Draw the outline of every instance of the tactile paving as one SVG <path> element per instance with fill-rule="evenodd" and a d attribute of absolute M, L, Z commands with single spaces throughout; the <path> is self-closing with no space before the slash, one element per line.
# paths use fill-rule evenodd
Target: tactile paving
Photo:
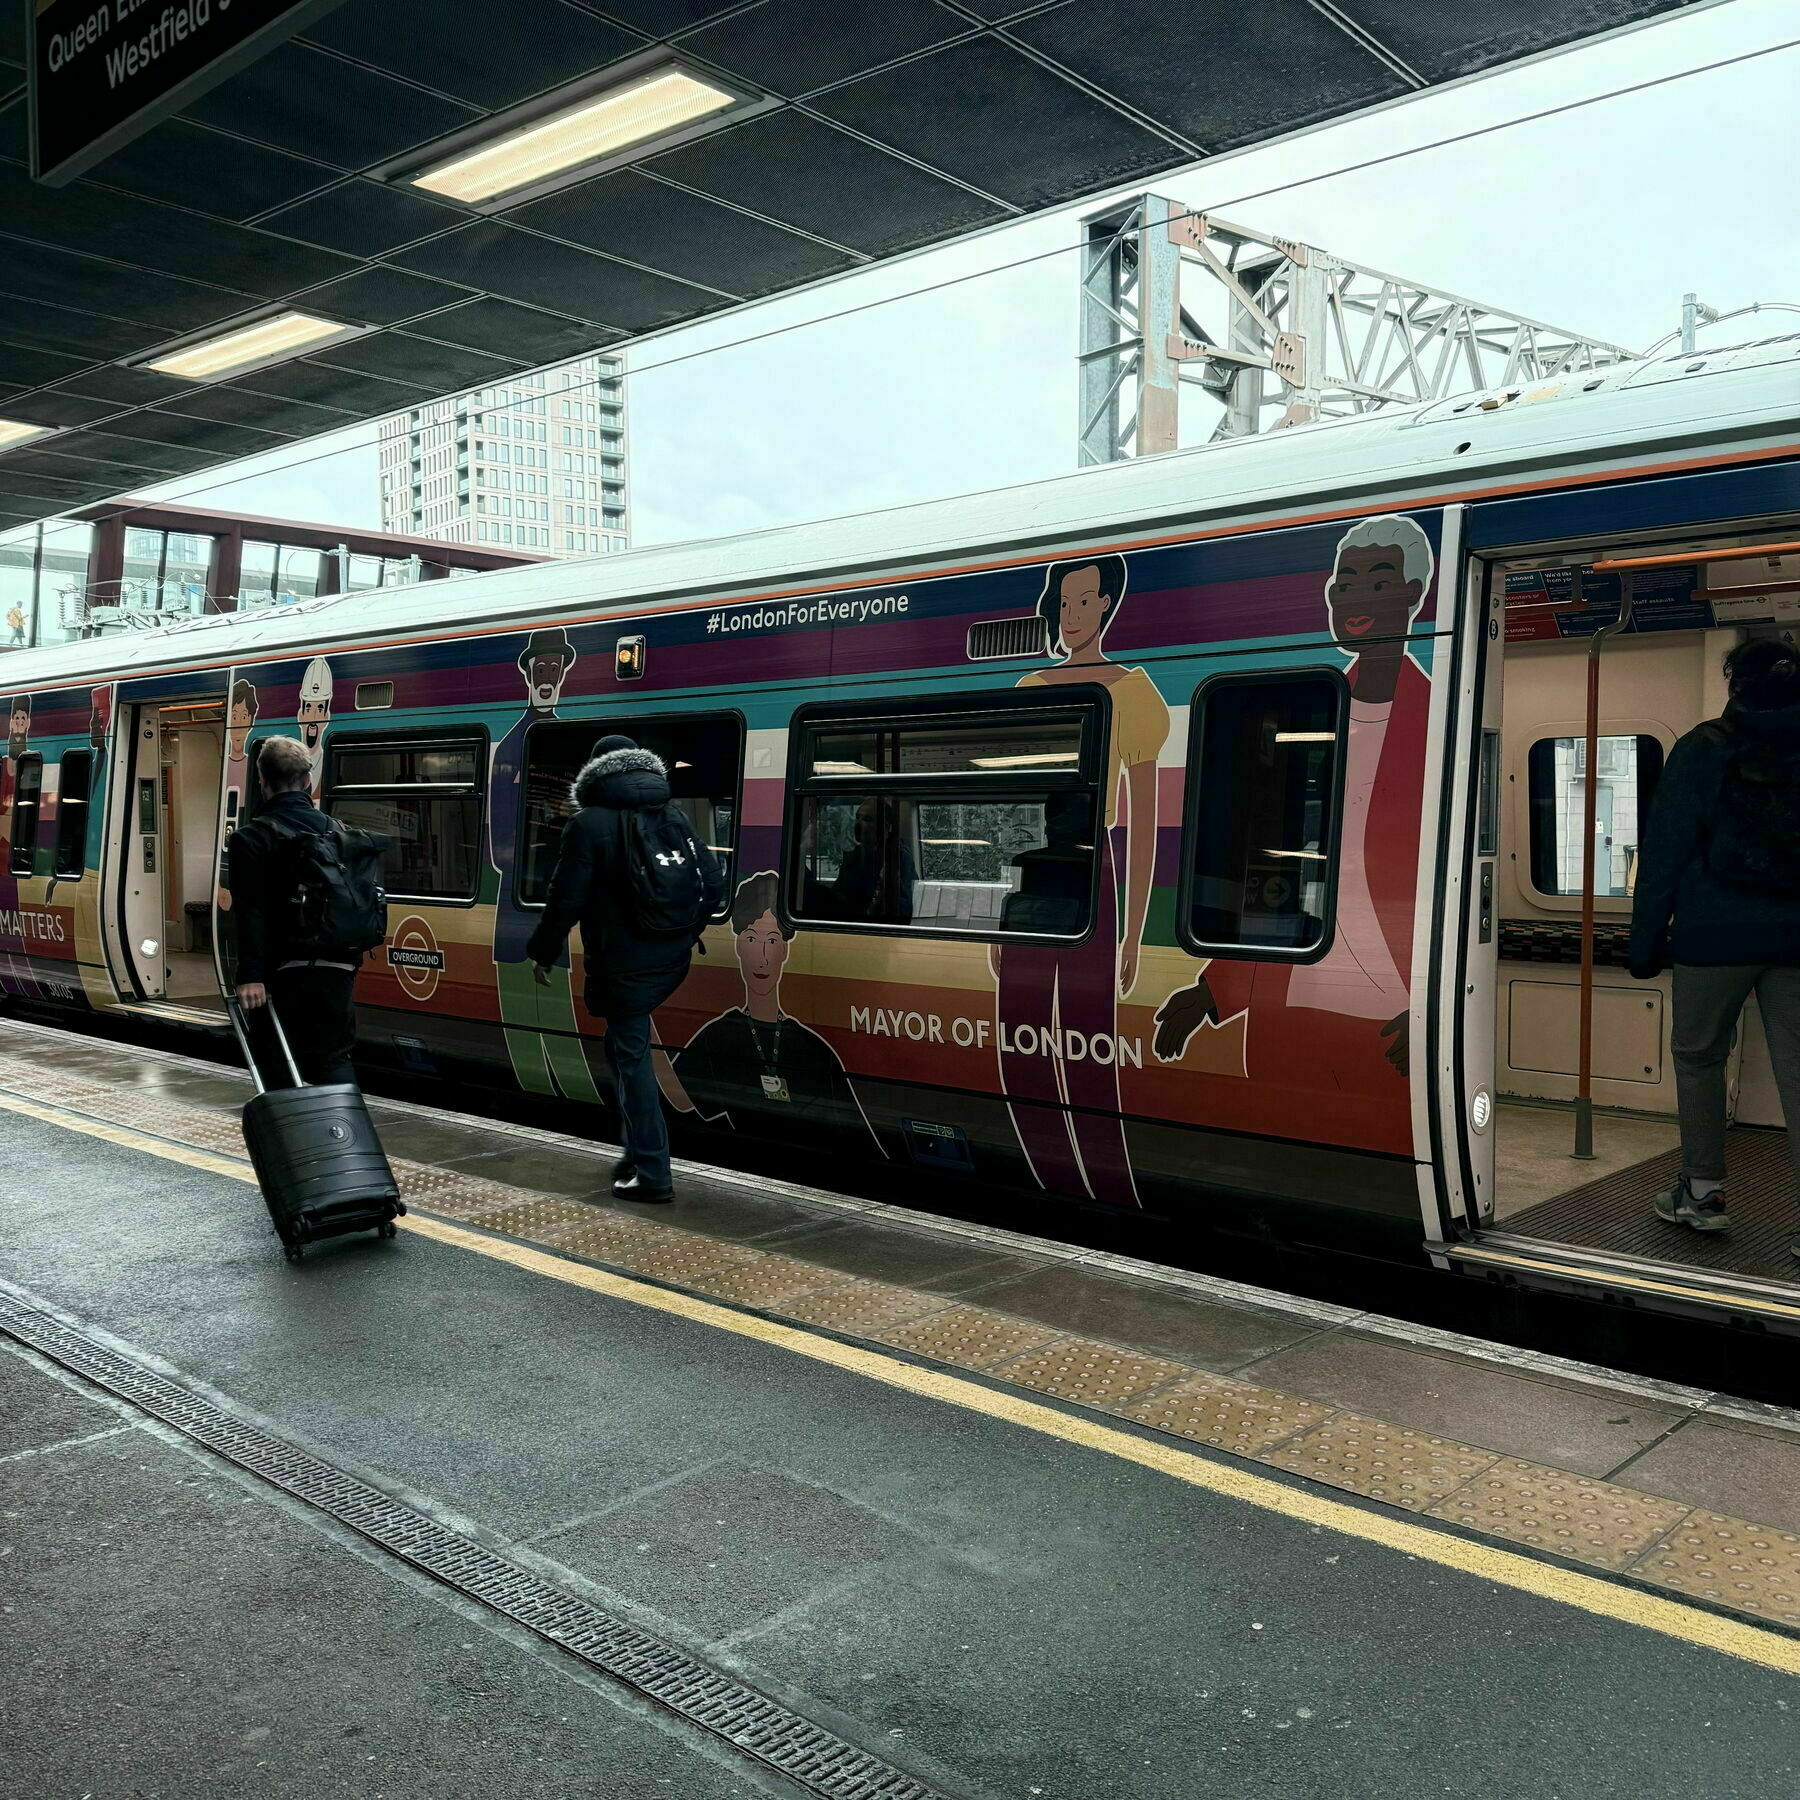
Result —
<path fill-rule="evenodd" d="M 880 1329 L 875 1334 L 881 1341 L 954 1366 L 983 1370 L 1022 1353 L 1044 1346 L 1063 1334 L 1056 1329 L 985 1308 L 958 1304 L 943 1308 L 914 1321 Z"/>
<path fill-rule="evenodd" d="M 519 1203 L 521 1192 L 502 1184 L 402 1159 L 392 1159 L 391 1164 L 403 1197 L 411 1204 L 415 1203 L 424 1211 L 457 1220 L 471 1220 L 479 1214 Z"/>
<path fill-rule="evenodd" d="M 146 1097 L 132 1090 L 111 1089 L 72 1104 L 94 1117 L 135 1128 L 191 1147 L 245 1154 L 241 1121 L 230 1114 L 209 1111 L 158 1098 Z"/>
<path fill-rule="evenodd" d="M 1430 1508 L 1432 1515 L 1473 1529 L 1617 1571 L 1624 1569 L 1688 1514 L 1686 1506 L 1566 1472 L 1507 1458 L 1495 1462 L 1448 1500 Z"/>
<path fill-rule="evenodd" d="M 1325 1420 L 1332 1410 L 1325 1405 L 1205 1373 L 1198 1374 L 1129 1407 L 1125 1415 L 1150 1427 L 1246 1456 L 1256 1454 Z"/>
<path fill-rule="evenodd" d="M 1257 1454 L 1259 1461 L 1408 1510 L 1422 1511 L 1447 1498 L 1499 1460 L 1498 1453 L 1354 1414 L 1338 1413 L 1293 1440 Z"/>
<path fill-rule="evenodd" d="M 577 1203 L 551 1196 L 535 1195 L 525 1196 L 514 1190 L 516 1203 L 481 1212 L 470 1220 L 484 1230 L 539 1241 L 556 1228 L 580 1222 L 588 1211 Z"/>
<path fill-rule="evenodd" d="M 545 1229 L 541 1241 L 554 1248 L 601 1261 L 613 1261 L 619 1248 L 627 1244 L 646 1244 L 659 1240 L 664 1229 L 630 1216 L 589 1206 L 577 1206 L 578 1218 Z"/>
<path fill-rule="evenodd" d="M 1163 1384 L 1193 1372 L 1185 1365 L 1128 1351 L 1102 1342 L 1081 1338 L 1064 1338 L 994 1369 L 995 1373 L 1016 1384 L 1101 1409 L 1116 1410 Z"/>
<path fill-rule="evenodd" d="M 1630 1567 L 1630 1573 L 1686 1594 L 1800 1627 L 1800 1536 L 1705 1510 L 1695 1511 Z"/>
<path fill-rule="evenodd" d="M 854 1279 L 835 1269 L 780 1255 L 758 1252 L 752 1260 L 694 1276 L 686 1285 L 705 1294 L 750 1305 L 785 1310 L 785 1303 L 807 1294 L 844 1286 Z"/>
<path fill-rule="evenodd" d="M 872 1336 L 875 1331 L 898 1322 L 945 1309 L 950 1303 L 946 1298 L 880 1282 L 855 1280 L 842 1287 L 797 1299 L 783 1307 L 784 1316 L 854 1336 Z"/>
<path fill-rule="evenodd" d="M 680 1285 L 693 1285 L 696 1277 L 755 1259 L 760 1253 L 735 1244 L 713 1239 L 675 1227 L 652 1228 L 656 1235 L 645 1240 L 623 1240 L 604 1258 L 630 1271 Z"/>

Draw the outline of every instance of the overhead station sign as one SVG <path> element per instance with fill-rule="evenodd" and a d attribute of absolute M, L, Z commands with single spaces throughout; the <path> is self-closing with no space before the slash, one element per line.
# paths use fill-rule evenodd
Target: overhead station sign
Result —
<path fill-rule="evenodd" d="M 51 186 L 63 185 L 336 6 L 342 0 L 32 0 L 29 60 L 32 175 Z"/>

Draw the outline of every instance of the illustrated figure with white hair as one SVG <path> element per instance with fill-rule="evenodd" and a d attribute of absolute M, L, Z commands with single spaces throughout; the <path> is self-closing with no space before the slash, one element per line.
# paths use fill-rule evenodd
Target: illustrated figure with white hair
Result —
<path fill-rule="evenodd" d="M 1339 541 L 1324 595 L 1331 636 L 1352 658 L 1345 673 L 1350 696 L 1341 821 L 1333 853 L 1337 866 L 1334 934 L 1326 956 L 1309 963 L 1213 959 L 1193 985 L 1172 995 L 1158 1011 L 1154 1052 L 1164 1062 L 1178 1062 L 1198 1028 L 1246 1013 L 1245 1072 L 1252 1080 L 1311 1065 L 1321 1088 L 1355 1092 L 1388 1089 L 1402 1099 L 1409 1066 L 1408 1024 L 1417 842 L 1430 680 L 1409 652 L 1408 634 L 1430 588 L 1435 566 L 1431 543 L 1415 519 L 1387 514 L 1354 525 Z"/>
<path fill-rule="evenodd" d="M 315 805 L 320 797 L 323 769 L 325 734 L 330 722 L 333 691 L 333 678 L 329 662 L 324 656 L 315 656 L 307 665 L 300 684 L 297 717 L 301 739 L 311 766 L 310 794 Z"/>

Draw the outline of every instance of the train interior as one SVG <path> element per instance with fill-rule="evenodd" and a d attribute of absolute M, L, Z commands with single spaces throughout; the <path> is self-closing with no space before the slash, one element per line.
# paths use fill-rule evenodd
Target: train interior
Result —
<path fill-rule="evenodd" d="M 1670 974 L 1639 982 L 1626 971 L 1626 945 L 1641 828 L 1666 756 L 1683 733 L 1725 708 L 1724 652 L 1752 635 L 1800 636 L 1800 555 L 1651 568 L 1635 576 L 1634 628 L 1606 639 L 1599 654 L 1591 1081 L 1593 1160 L 1576 1159 L 1587 688 L 1590 638 L 1573 614 L 1618 616 L 1620 576 L 1569 580 L 1568 569 L 1607 555 L 1642 557 L 1698 547 L 1674 545 L 1499 562 L 1490 573 L 1504 595 L 1503 692 L 1491 784 L 1497 791 L 1494 1213 L 1482 1242 L 1554 1245 L 1570 1256 L 1649 1273 L 1652 1265 L 1706 1273 L 1714 1287 L 1752 1289 L 1800 1280 L 1790 1246 L 1800 1234 L 1782 1112 L 1754 999 L 1748 1004 L 1729 1067 L 1729 1233 L 1707 1237 L 1655 1217 L 1651 1197 L 1679 1174 Z M 1707 546 L 1716 552 L 1756 541 L 1749 537 Z"/>
<path fill-rule="evenodd" d="M 225 736 L 224 708 L 217 697 L 136 708 L 120 917 L 122 962 L 129 966 L 142 1000 L 163 1010 L 218 1015 L 225 1011 L 213 948 L 218 839 Z"/>

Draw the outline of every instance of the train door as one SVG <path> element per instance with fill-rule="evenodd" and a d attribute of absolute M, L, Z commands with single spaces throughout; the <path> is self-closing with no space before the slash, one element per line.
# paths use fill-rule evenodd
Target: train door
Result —
<path fill-rule="evenodd" d="M 1468 883 L 1461 983 L 1463 1116 L 1454 1134 L 1445 1108 L 1445 1151 L 1491 1158 L 1490 1203 L 1462 1212 L 1478 1241 L 1459 1255 L 1508 1257 L 1516 1268 L 1604 1271 L 1680 1266 L 1718 1289 L 1792 1279 L 1788 1159 L 1775 1127 L 1782 1122 L 1754 1002 L 1747 1009 L 1729 1067 L 1732 1232 L 1709 1240 L 1656 1218 L 1651 1201 L 1680 1171 L 1670 973 L 1639 981 L 1626 967 L 1640 840 L 1666 756 L 1688 730 L 1725 709 L 1724 653 L 1751 635 L 1794 635 L 1778 564 L 1745 559 L 1755 536 L 1658 544 L 1582 543 L 1544 555 L 1498 555 L 1478 569 L 1488 659 L 1462 750 L 1471 771 L 1470 836 L 1456 857 Z M 1581 1129 L 1584 899 L 1593 913 L 1586 1086 L 1592 1137 Z M 1598 683 L 1592 769 L 1587 720 L 1590 670 Z"/>
<path fill-rule="evenodd" d="M 213 951 L 214 902 L 219 792 L 224 758 L 224 712 L 218 698 L 139 703 L 126 709 L 128 730 L 120 733 L 121 790 L 119 898 L 111 934 L 114 967 L 125 974 L 127 996 L 210 1013 L 223 1010 Z"/>

